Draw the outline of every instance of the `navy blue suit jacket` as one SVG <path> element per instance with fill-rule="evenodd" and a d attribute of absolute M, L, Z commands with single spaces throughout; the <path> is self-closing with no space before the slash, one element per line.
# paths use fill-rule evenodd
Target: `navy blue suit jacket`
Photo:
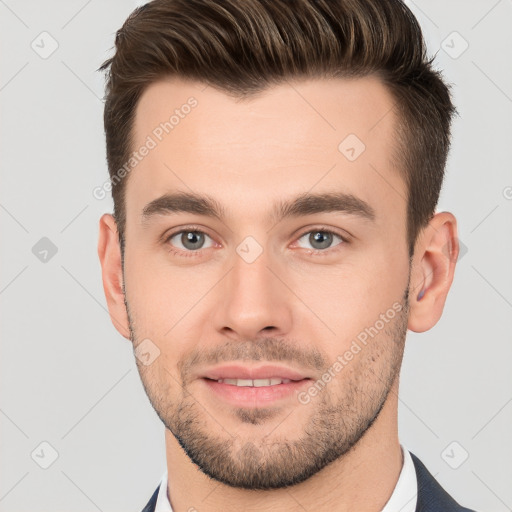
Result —
<path fill-rule="evenodd" d="M 412 458 L 415 466 L 418 485 L 418 492 L 416 512 L 475 512 L 459 505 L 440 485 L 416 456 L 411 453 Z M 154 512 L 156 504 L 159 488 L 157 488 L 142 512 Z"/>

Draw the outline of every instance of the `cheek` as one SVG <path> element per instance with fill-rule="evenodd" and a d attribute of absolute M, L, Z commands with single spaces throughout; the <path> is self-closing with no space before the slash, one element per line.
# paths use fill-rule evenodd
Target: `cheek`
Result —
<path fill-rule="evenodd" d="M 324 267 L 317 272 L 303 273 L 295 278 L 292 287 L 310 311 L 308 314 L 310 330 L 314 330 L 316 326 L 320 328 L 316 333 L 323 332 L 327 334 L 326 339 L 332 339 L 333 350 L 338 353 L 365 329 L 372 326 L 391 309 L 391 314 L 386 317 L 393 317 L 396 310 L 404 307 L 403 296 L 407 286 L 408 266 L 406 257 L 399 261 L 382 252 L 361 259 L 355 264 L 341 266 L 337 269 Z"/>
<path fill-rule="evenodd" d="M 178 319 L 177 314 L 175 289 L 176 283 L 171 282 L 161 270 L 157 269 L 144 258 L 139 259 L 132 253 L 125 261 L 125 287 L 126 299 L 128 303 L 130 316 L 137 336 L 152 339 L 162 339 Z"/>
<path fill-rule="evenodd" d="M 163 258 L 133 250 L 125 260 L 125 289 L 133 329 L 138 340 L 149 339 L 159 346 L 162 358 L 167 368 L 174 368 L 176 361 L 180 359 L 183 351 L 188 350 L 189 339 L 200 340 L 210 312 L 204 309 L 204 297 L 218 280 L 212 267 L 207 271 L 197 269 L 173 267 Z"/>

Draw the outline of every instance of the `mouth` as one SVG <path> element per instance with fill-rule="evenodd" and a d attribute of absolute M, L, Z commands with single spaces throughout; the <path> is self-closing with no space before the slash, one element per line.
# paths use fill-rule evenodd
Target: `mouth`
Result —
<path fill-rule="evenodd" d="M 272 386 L 291 383 L 293 381 L 290 379 L 275 378 L 265 379 L 234 379 L 227 378 L 223 379 L 218 379 L 217 382 L 240 387 L 257 387 Z"/>
<path fill-rule="evenodd" d="M 267 406 L 277 402 L 281 403 L 292 398 L 305 386 L 309 383 L 312 379 L 301 372 L 293 369 L 280 366 L 268 365 L 257 367 L 246 367 L 238 365 L 230 365 L 207 370 L 200 380 L 205 383 L 213 398 L 221 400 L 226 403 L 240 407 L 251 408 Z"/>
<path fill-rule="evenodd" d="M 228 364 L 204 370 L 203 377 L 211 380 L 220 381 L 229 381 L 229 383 L 244 386 L 253 386 L 256 381 L 256 386 L 263 385 L 281 384 L 282 382 L 297 381 L 309 378 L 304 372 L 284 366 L 271 364 L 266 364 L 258 366 L 246 366 L 238 364 Z"/>

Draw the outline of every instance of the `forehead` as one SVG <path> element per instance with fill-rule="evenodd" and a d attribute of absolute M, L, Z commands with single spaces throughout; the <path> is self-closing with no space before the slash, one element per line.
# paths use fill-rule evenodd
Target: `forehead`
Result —
<path fill-rule="evenodd" d="M 335 189 L 365 198 L 370 202 L 398 202 L 406 196 L 404 183 L 394 163 L 396 118 L 391 94 L 376 76 L 353 79 L 323 79 L 289 82 L 270 88 L 253 97 L 241 100 L 201 83 L 178 79 L 161 80 L 149 86 L 140 99 L 136 109 L 133 131 L 133 151 L 139 151 L 144 146 L 151 147 L 130 173 L 127 188 L 127 205 L 142 211 L 144 204 L 158 196 L 175 190 L 205 192 L 235 204 L 261 208 L 274 196 L 293 195 L 311 190 L 320 191 Z"/>

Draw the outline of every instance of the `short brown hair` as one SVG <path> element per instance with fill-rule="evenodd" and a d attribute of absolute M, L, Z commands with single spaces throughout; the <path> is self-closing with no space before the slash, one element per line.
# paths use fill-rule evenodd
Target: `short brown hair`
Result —
<path fill-rule="evenodd" d="M 398 114 L 396 159 L 407 187 L 407 238 L 411 257 L 418 232 L 428 223 L 435 211 L 444 176 L 444 170 L 450 142 L 450 122 L 455 111 L 448 88 L 426 54 L 426 48 L 418 22 L 401 0 L 154 0 L 133 11 L 116 35 L 114 56 L 103 63 L 99 70 L 107 71 L 104 118 L 107 158 L 120 242 L 124 248 L 126 179 L 114 181 L 116 173 L 130 159 L 135 108 L 141 95 L 150 84 L 160 79 L 173 76 L 200 81 L 236 97 L 247 98 L 287 79 L 379 76 L 393 96 Z"/>

